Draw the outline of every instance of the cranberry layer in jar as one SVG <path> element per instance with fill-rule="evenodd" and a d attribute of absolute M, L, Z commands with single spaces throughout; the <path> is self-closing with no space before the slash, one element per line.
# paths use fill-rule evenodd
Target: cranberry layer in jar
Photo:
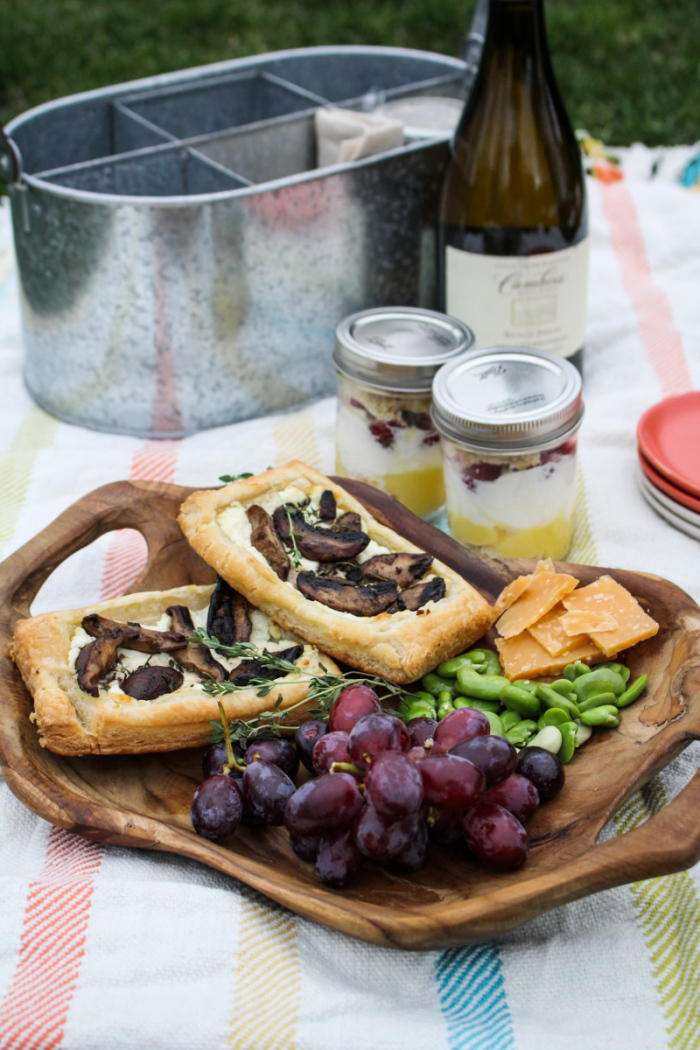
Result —
<path fill-rule="evenodd" d="M 564 558 L 571 544 L 575 524 L 577 435 L 583 413 L 580 373 L 566 360 L 525 348 L 496 348 L 467 354 L 444 367 L 435 379 L 433 417 L 440 434 L 450 533 L 460 541 L 483 552 L 508 557 Z"/>
<path fill-rule="evenodd" d="M 384 308 L 354 314 L 338 326 L 334 359 L 339 382 L 336 436 L 336 474 L 362 480 L 396 497 L 418 516 L 429 519 L 442 509 L 445 497 L 439 435 L 431 418 L 431 385 L 436 372 L 446 362 L 464 352 L 474 339 L 465 325 L 437 312 L 411 308 Z"/>

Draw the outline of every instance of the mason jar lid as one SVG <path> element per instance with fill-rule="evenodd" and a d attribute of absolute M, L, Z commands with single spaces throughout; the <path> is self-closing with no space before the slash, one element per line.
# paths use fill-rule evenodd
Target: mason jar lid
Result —
<path fill-rule="evenodd" d="M 443 313 L 417 308 L 399 307 L 370 309 L 351 315 L 337 326 L 335 350 L 333 356 L 336 367 L 341 374 L 380 389 L 395 391 L 429 391 L 436 373 L 444 364 L 468 350 L 475 339 L 470 329 L 460 321 Z"/>
<path fill-rule="evenodd" d="M 575 367 L 565 359 L 535 349 L 515 347 L 497 347 L 464 353 L 441 368 L 434 380 L 432 414 L 437 429 L 448 438 L 484 451 L 512 451 L 527 450 L 564 439 L 579 426 L 583 413 L 581 376 Z"/>

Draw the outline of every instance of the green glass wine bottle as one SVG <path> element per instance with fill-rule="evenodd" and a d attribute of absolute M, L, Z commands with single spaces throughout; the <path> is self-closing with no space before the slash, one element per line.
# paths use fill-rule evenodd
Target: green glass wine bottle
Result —
<path fill-rule="evenodd" d="M 439 265 L 443 309 L 467 323 L 475 333 L 477 350 L 492 346 L 528 346 L 563 356 L 582 368 L 585 333 L 589 247 L 585 185 L 579 148 L 557 86 L 548 52 L 542 0 L 490 0 L 486 37 L 479 70 L 453 140 L 441 192 L 439 224 Z"/>

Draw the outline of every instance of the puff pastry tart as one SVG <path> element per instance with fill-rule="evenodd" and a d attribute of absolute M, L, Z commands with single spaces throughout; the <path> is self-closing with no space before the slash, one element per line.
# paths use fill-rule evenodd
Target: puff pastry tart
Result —
<path fill-rule="evenodd" d="M 411 682 L 449 656 L 459 653 L 482 635 L 492 622 L 492 608 L 472 586 L 455 572 L 374 519 L 364 506 L 329 479 L 303 463 L 295 461 L 252 478 L 238 480 L 222 488 L 194 493 L 183 503 L 178 521 L 192 547 L 232 586 L 284 628 L 352 666 L 400 684 Z"/>
<path fill-rule="evenodd" d="M 221 581 L 217 586 L 187 586 L 167 591 L 136 593 L 86 608 L 40 615 L 17 622 L 10 652 L 34 701 L 33 721 L 37 724 L 41 745 L 59 754 L 72 755 L 166 751 L 207 744 L 211 730 L 209 720 L 220 718 L 216 698 L 204 690 L 208 680 L 236 679 L 243 688 L 220 697 L 228 718 L 246 720 L 274 707 L 281 694 L 281 710 L 305 699 L 307 678 L 290 674 L 273 680 L 269 671 L 261 674 L 253 659 L 232 659 L 198 645 L 190 636 L 201 626 L 224 644 L 245 640 L 295 663 L 301 672 L 323 673 L 319 660 L 330 674 L 339 672 L 332 660 L 279 627 Z M 272 691 L 266 696 L 258 696 L 259 687 L 245 688 L 247 678 L 271 678 Z M 290 716 L 290 725 L 304 718 L 299 707 Z"/>

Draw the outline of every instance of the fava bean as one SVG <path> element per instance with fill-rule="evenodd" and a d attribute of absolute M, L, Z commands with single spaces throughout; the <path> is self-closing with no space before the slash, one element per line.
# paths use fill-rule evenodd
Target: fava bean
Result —
<path fill-rule="evenodd" d="M 464 669 L 457 672 L 458 693 L 483 700 L 494 701 L 498 700 L 501 689 L 510 684 L 507 679 L 499 675 L 492 675 L 480 674 L 470 669 Z"/>
<path fill-rule="evenodd" d="M 533 720 L 525 719 L 520 722 L 505 734 L 505 738 L 512 744 L 519 747 L 526 743 L 537 731 L 537 724 Z"/>
<path fill-rule="evenodd" d="M 528 691 L 524 690 L 513 684 L 507 684 L 501 690 L 499 696 L 501 704 L 509 710 L 514 711 L 523 716 L 537 717 L 541 710 L 541 705 L 536 695 Z"/>
<path fill-rule="evenodd" d="M 581 714 L 581 720 L 583 724 L 590 726 L 598 726 L 615 727 L 619 725 L 618 710 L 614 705 L 607 705 L 594 708 Z"/>
<path fill-rule="evenodd" d="M 564 678 L 574 682 L 577 678 L 590 672 L 592 669 L 580 661 L 566 665 L 562 673 Z"/>
<path fill-rule="evenodd" d="M 615 701 L 615 705 L 619 708 L 626 707 L 637 699 L 642 693 L 646 686 L 648 678 L 647 674 L 641 674 Z"/>
<path fill-rule="evenodd" d="M 574 693 L 574 686 L 572 682 L 567 679 L 562 678 L 550 683 L 550 688 L 564 696 L 571 697 Z"/>
<path fill-rule="evenodd" d="M 542 716 L 544 725 L 549 725 L 560 726 L 570 721 L 569 714 L 560 707 L 546 709 Z"/>
<path fill-rule="evenodd" d="M 575 719 L 579 717 L 579 711 L 577 705 L 571 700 L 552 689 L 547 685 L 543 683 L 537 685 L 536 695 L 547 708 L 558 708 L 566 712 L 569 719 Z"/>
<path fill-rule="evenodd" d="M 484 713 L 489 721 L 490 727 L 490 734 L 496 736 L 505 737 L 506 733 L 500 717 L 496 714 L 492 712 L 486 711 Z"/>
<path fill-rule="evenodd" d="M 549 726 L 540 731 L 528 742 L 528 746 L 533 747 L 540 747 L 556 755 L 562 747 L 562 734 L 559 728 L 555 726 Z"/>
<path fill-rule="evenodd" d="M 521 721 L 521 717 L 518 712 L 511 710 L 505 710 L 500 716 L 503 727 L 506 732 L 511 729 Z"/>
<path fill-rule="evenodd" d="M 625 691 L 625 683 L 622 677 L 616 672 L 604 667 L 599 667 L 576 680 L 574 687 L 577 699 L 580 702 L 597 693 L 612 692 L 617 697 Z"/>
<path fill-rule="evenodd" d="M 534 693 L 536 689 L 538 683 L 527 679 L 520 679 L 513 683 L 519 688 L 521 688 L 529 692 Z"/>
<path fill-rule="evenodd" d="M 579 702 L 577 705 L 581 713 L 597 707 L 609 705 L 616 705 L 616 698 L 614 692 L 603 692 L 596 693 L 584 700 Z"/>
<path fill-rule="evenodd" d="M 575 745 L 577 748 L 589 740 L 593 731 L 591 727 L 583 724 L 578 724 L 575 739 Z"/>
<path fill-rule="evenodd" d="M 489 712 L 499 714 L 501 710 L 501 704 L 497 701 L 484 701 L 473 698 L 462 696 L 456 696 L 452 704 L 456 710 L 468 707 L 483 711 L 485 713 Z"/>
<path fill-rule="evenodd" d="M 574 721 L 567 721 L 558 727 L 562 735 L 562 745 L 558 753 L 558 757 L 562 763 L 568 763 L 573 756 L 575 749 L 575 739 L 578 726 Z"/>
<path fill-rule="evenodd" d="M 453 697 L 458 693 L 457 683 L 453 680 L 444 678 L 432 672 L 423 676 L 421 682 L 423 689 L 436 698 L 442 691 L 449 691 Z"/>
<path fill-rule="evenodd" d="M 438 695 L 437 710 L 437 717 L 439 721 L 446 716 L 446 715 L 455 710 L 451 694 L 449 691 L 443 691 Z"/>
<path fill-rule="evenodd" d="M 621 663 L 608 661 L 598 665 L 598 668 L 606 668 L 618 673 L 626 684 L 628 683 L 631 673 L 630 669 L 625 665 Z"/>

